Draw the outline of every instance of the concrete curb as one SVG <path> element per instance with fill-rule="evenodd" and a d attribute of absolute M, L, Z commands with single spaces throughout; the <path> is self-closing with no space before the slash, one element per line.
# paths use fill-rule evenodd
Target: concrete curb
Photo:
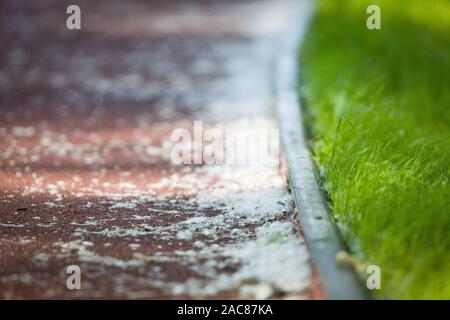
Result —
<path fill-rule="evenodd" d="M 337 264 L 336 253 L 345 250 L 340 238 L 334 221 L 325 203 L 316 179 L 314 163 L 307 145 L 302 119 L 300 100 L 298 94 L 298 48 L 304 36 L 312 14 L 312 4 L 301 6 L 303 11 L 299 13 L 297 21 L 293 24 L 287 37 L 281 40 L 278 58 L 275 65 L 275 79 L 276 105 L 281 138 L 288 164 L 289 180 L 299 214 L 300 222 L 307 240 L 313 262 L 317 270 L 328 299 L 366 299 L 370 296 L 363 288 L 358 278 L 350 266 L 341 266 Z"/>

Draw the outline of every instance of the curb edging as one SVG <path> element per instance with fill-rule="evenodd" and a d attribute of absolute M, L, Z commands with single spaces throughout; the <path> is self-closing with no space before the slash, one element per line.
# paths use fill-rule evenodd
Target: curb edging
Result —
<path fill-rule="evenodd" d="M 277 60 L 275 64 L 275 101 L 281 140 L 288 165 L 289 181 L 297 208 L 301 225 L 308 244 L 312 261 L 318 272 L 320 281 L 325 291 L 327 298 L 341 300 L 347 299 L 358 300 L 369 298 L 368 292 L 364 290 L 358 277 L 350 266 L 339 266 L 336 260 L 336 253 L 345 250 L 339 236 L 338 230 L 326 204 L 316 179 L 315 166 L 306 140 L 301 111 L 301 104 L 297 89 L 297 85 L 299 77 L 298 50 L 310 21 L 313 9 L 309 8 L 308 12 L 301 12 L 300 16 L 290 29 L 289 35 L 282 40 Z"/>

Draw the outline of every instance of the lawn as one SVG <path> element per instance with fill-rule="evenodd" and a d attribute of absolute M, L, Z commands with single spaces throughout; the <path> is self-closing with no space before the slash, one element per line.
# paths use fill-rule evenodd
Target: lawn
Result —
<path fill-rule="evenodd" d="M 382 273 L 382 289 L 377 292 L 378 297 L 408 299 L 450 299 L 450 30 L 450 1 L 442 0 L 339 0 L 323 0 L 318 2 L 315 17 L 301 51 L 302 81 L 300 91 L 306 101 L 305 113 L 315 157 L 321 169 L 321 183 L 329 195 L 332 211 L 342 229 L 345 240 L 354 253 L 366 262 L 380 266 Z M 372 3 L 381 7 L 381 30 L 368 30 L 366 26 L 366 9 Z"/>

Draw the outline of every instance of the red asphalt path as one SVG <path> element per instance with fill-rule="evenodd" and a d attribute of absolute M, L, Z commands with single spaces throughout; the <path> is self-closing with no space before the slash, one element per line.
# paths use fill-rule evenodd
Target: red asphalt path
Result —
<path fill-rule="evenodd" d="M 65 25 L 67 1 L 6 1 L 0 3 L 0 297 L 4 299 L 39 298 L 121 298 L 129 299 L 186 298 L 316 298 L 322 295 L 311 267 L 307 247 L 299 229 L 292 197 L 289 192 L 284 167 L 221 165 L 174 166 L 170 160 L 170 135 L 175 128 L 191 128 L 196 119 L 211 127 L 276 129 L 272 108 L 271 65 L 277 51 L 277 38 L 286 30 L 296 10 L 306 9 L 306 2 L 284 0 L 256 1 L 77 1 L 82 13 L 82 31 L 69 31 Z M 77 264 L 81 271 L 81 290 L 68 290 L 66 267 Z"/>

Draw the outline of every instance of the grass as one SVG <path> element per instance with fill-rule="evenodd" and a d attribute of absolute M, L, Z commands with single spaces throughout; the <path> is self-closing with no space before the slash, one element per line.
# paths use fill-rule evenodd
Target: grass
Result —
<path fill-rule="evenodd" d="M 450 24 L 450 0 L 408 0 L 321 0 L 318 4 L 315 18 L 302 50 L 301 62 L 305 79 L 300 91 L 307 101 L 306 120 L 312 131 L 311 141 L 316 159 L 322 170 L 321 180 L 329 195 L 333 213 L 344 231 L 345 239 L 352 249 L 367 263 L 380 265 L 382 273 L 382 289 L 376 293 L 381 297 L 407 299 L 450 299 Z M 378 4 L 381 9 L 381 30 L 367 30 L 366 25 L 368 4 Z"/>

